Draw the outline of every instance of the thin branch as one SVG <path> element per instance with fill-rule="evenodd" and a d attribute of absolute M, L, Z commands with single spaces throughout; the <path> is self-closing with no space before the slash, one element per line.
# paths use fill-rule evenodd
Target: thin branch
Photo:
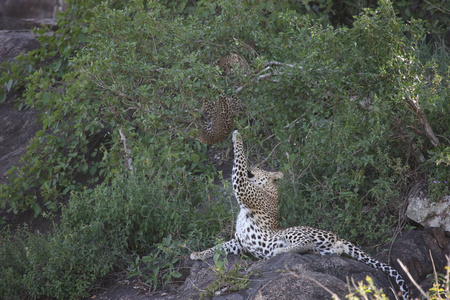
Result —
<path fill-rule="evenodd" d="M 131 174 L 134 175 L 134 170 L 133 163 L 131 155 L 131 149 L 128 148 L 127 144 L 127 140 L 125 135 L 122 130 L 122 128 L 119 128 L 119 133 L 121 137 L 121 142 L 122 140 L 125 155 L 125 159 L 126 165 Z"/>
<path fill-rule="evenodd" d="M 441 144 L 439 140 L 435 134 L 431 126 L 428 121 L 426 116 L 422 109 L 420 107 L 417 100 L 407 97 L 406 99 L 407 103 L 412 110 L 418 117 L 424 128 L 424 133 L 430 140 L 434 147 L 438 146 L 442 145 Z"/>
<path fill-rule="evenodd" d="M 283 143 L 284 142 L 280 142 L 274 146 L 272 150 L 266 158 L 262 161 L 255 166 L 257 167 L 265 163 L 271 156 L 279 145 Z"/>
<path fill-rule="evenodd" d="M 296 68 L 301 70 L 304 68 L 301 66 L 296 66 L 292 64 L 283 63 L 275 61 L 270 61 L 266 63 L 265 66 L 284 66 L 292 68 Z"/>
<path fill-rule="evenodd" d="M 306 115 L 306 113 L 302 115 L 290 123 L 283 127 L 286 129 L 292 125 L 297 122 L 301 119 Z"/>
<path fill-rule="evenodd" d="M 449 14 L 450 12 L 450 10 L 445 8 L 444 6 L 441 6 L 437 4 L 429 2 L 431 1 L 424 0 L 426 3 L 438 10 L 446 14 Z"/>
<path fill-rule="evenodd" d="M 415 286 L 425 298 L 427 298 L 427 294 L 414 279 L 408 270 L 406 266 L 402 263 L 400 259 L 397 259 L 397 261 L 401 267 L 407 275 L 408 277 Z"/>

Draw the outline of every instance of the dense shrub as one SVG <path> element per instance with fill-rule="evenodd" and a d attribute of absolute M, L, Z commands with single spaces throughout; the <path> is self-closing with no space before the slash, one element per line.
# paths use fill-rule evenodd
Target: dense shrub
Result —
<path fill-rule="evenodd" d="M 198 231 L 200 235 L 208 236 L 221 230 L 221 220 L 227 219 L 227 216 L 219 216 L 225 212 L 224 205 L 228 205 L 228 201 L 224 201 L 223 195 L 214 193 L 212 179 L 201 175 L 191 177 L 184 167 L 167 169 L 167 165 L 172 163 L 167 159 L 159 163 L 151 161 L 152 157 L 149 152 L 136 154 L 140 159 L 134 161 L 134 170 L 133 174 L 128 173 L 115 176 L 110 183 L 97 186 L 93 191 L 87 191 L 72 195 L 71 200 L 67 206 L 63 209 L 61 225 L 64 230 L 83 229 L 93 226 L 100 226 L 112 245 L 121 248 L 140 253 L 148 251 L 156 244 L 161 242 L 164 237 L 171 235 L 175 238 L 186 237 L 191 231 Z M 218 203 L 212 203 L 205 215 L 200 215 L 197 208 L 201 203 L 206 205 L 205 200 L 209 197 L 218 198 Z"/>
<path fill-rule="evenodd" d="M 150 262 L 174 261 L 174 258 L 187 253 L 188 249 L 206 247 L 224 227 L 224 223 L 230 222 L 228 200 L 210 190 L 212 183 L 203 176 L 188 179 L 185 168 L 174 169 L 169 174 L 165 169 L 165 162 L 159 164 L 149 161 L 150 156 L 139 152 L 142 161 L 135 160 L 135 174 L 119 174 L 108 184 L 99 185 L 94 189 L 72 195 L 69 204 L 62 209 L 61 224 L 54 232 L 47 235 L 29 233 L 24 229 L 13 234 L 4 230 L 0 240 L 0 262 L 2 269 L 0 276 L 0 298 L 5 299 L 21 299 L 30 297 L 51 296 L 60 299 L 76 299 L 82 296 L 86 297 L 88 289 L 93 287 L 97 280 L 113 270 L 125 269 L 132 261 L 146 254 L 151 258 Z M 209 195 L 220 200 L 205 206 L 208 210 L 201 216 L 195 207 Z M 171 252 L 159 251 L 161 245 L 168 248 L 167 241 L 163 244 L 164 238 L 170 236 Z M 229 232 L 224 234 L 224 238 L 229 238 Z M 156 279 L 154 288 L 160 283 Z M 161 275 L 156 272 L 155 278 Z"/>
<path fill-rule="evenodd" d="M 31 208 L 38 214 L 44 207 L 54 209 L 62 206 L 61 225 L 48 235 L 4 232 L 0 243 L 0 294 L 17 298 L 47 296 L 62 298 L 79 298 L 101 277 L 113 270 L 127 268 L 133 274 L 141 274 L 140 264 L 173 266 L 180 254 L 210 246 L 218 235 L 228 239 L 233 216 L 226 205 L 232 201 L 229 193 L 213 187 L 216 169 L 208 159 L 207 147 L 195 140 L 195 122 L 204 99 L 216 99 L 221 91 L 227 94 L 238 93 L 245 107 L 245 112 L 236 118 L 237 128 L 243 133 L 251 162 L 285 173 L 280 195 L 280 218 L 283 225 L 311 225 L 330 230 L 360 244 L 387 241 L 403 210 L 405 197 L 413 185 L 427 182 L 431 196 L 436 198 L 448 193 L 450 109 L 448 93 L 448 52 L 444 45 L 427 45 L 423 21 L 412 19 L 407 23 L 398 17 L 389 1 L 380 1 L 376 8 L 356 12 L 350 27 L 338 27 L 323 16 L 332 12 L 322 5 L 318 15 L 297 1 L 282 1 L 279 6 L 272 1 L 116 1 L 102 2 L 86 0 L 75 2 L 60 22 L 61 27 L 54 35 L 40 37 L 46 47 L 30 53 L 17 64 L 3 67 L 1 101 L 15 89 L 24 95 L 17 102 L 19 108 L 34 107 L 40 110 L 38 118 L 44 127 L 31 142 L 22 166 L 10 170 L 11 185 L 1 187 L 2 207 L 16 212 Z M 249 62 L 249 69 L 225 77 L 216 64 L 219 58 L 230 53 L 237 53 Z M 155 272 L 150 279 L 153 285 L 167 282 L 175 272 L 163 277 Z M 226 140 L 208 149 L 218 149 L 231 144 Z M 69 262 L 69 268 L 61 267 L 62 260 Z M 61 199 L 68 199 L 67 205 L 61 205 Z"/>
<path fill-rule="evenodd" d="M 23 299 L 31 297 L 49 296 L 61 299 L 74 299 L 80 296 L 86 296 L 86 292 L 98 278 L 104 276 L 111 270 L 117 254 L 102 234 L 101 227 L 67 232 L 56 230 L 52 235 L 32 234 L 24 230 L 17 232 L 13 236 L 4 231 L 1 238 L 0 259 L 2 267 L 0 286 L 0 296 L 4 299 Z"/>
<path fill-rule="evenodd" d="M 274 65 L 273 81 L 256 86 L 252 94 L 254 101 L 247 106 L 248 116 L 258 124 L 248 129 L 257 140 L 268 140 L 263 146 L 267 147 L 275 168 L 281 168 L 292 175 L 287 179 L 281 207 L 285 225 L 303 223 L 331 229 L 355 240 L 371 240 L 381 238 L 395 224 L 397 212 L 402 206 L 404 196 L 418 176 L 444 179 L 449 170 L 445 165 L 431 166 L 434 162 L 427 152 L 436 149 L 430 138 L 421 133 L 425 130 L 417 113 L 409 101 L 417 101 L 439 120 L 435 129 L 438 135 L 448 136 L 448 130 L 441 127 L 446 106 L 448 102 L 448 92 L 438 82 L 442 79 L 435 64 L 417 59 L 417 49 L 421 44 L 424 31 L 420 21 L 407 24 L 398 19 L 389 3 L 384 3 L 377 11 L 368 10 L 356 19 L 352 28 L 335 29 L 317 24 L 308 25 L 308 19 L 300 18 L 294 14 L 279 14 L 291 25 L 281 38 L 272 40 L 267 44 L 268 62 L 273 58 L 292 65 Z M 263 138 L 272 134 L 277 138 L 274 142 Z M 423 163 L 422 156 L 430 158 L 431 163 Z M 358 236 L 368 231 L 372 233 L 363 237 Z"/>

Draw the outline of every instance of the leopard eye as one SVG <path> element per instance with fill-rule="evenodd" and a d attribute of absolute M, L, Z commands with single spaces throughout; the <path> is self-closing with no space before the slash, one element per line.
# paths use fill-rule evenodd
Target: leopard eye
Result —
<path fill-rule="evenodd" d="M 252 174 L 250 170 L 248 170 L 248 176 L 247 174 L 248 178 L 253 178 L 254 176 L 253 172 Z"/>

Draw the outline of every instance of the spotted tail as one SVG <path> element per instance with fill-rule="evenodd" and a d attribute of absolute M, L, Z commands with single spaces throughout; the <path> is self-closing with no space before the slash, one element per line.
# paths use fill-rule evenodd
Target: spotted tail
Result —
<path fill-rule="evenodd" d="M 399 288 L 402 293 L 402 299 L 406 300 L 410 299 L 409 294 L 409 290 L 403 277 L 394 268 L 371 257 L 367 254 L 349 242 L 344 242 L 344 250 L 343 252 L 357 260 L 366 264 L 376 269 L 380 269 L 381 270 L 394 279 Z"/>

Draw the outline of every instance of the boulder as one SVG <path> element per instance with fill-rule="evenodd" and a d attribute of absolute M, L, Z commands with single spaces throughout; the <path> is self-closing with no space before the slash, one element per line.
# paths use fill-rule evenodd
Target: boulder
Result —
<path fill-rule="evenodd" d="M 425 190 L 421 188 L 417 188 L 415 192 L 412 193 L 408 200 L 408 205 L 406 213 L 407 217 L 415 222 L 420 224 L 425 227 L 439 227 L 446 231 L 450 231 L 450 196 L 445 196 L 434 202 L 429 198 Z"/>
<path fill-rule="evenodd" d="M 6 173 L 12 166 L 19 164 L 20 158 L 24 155 L 30 140 L 41 127 L 40 125 L 36 124 L 36 116 L 37 110 L 31 109 L 20 111 L 15 108 L 15 98 L 20 96 L 15 93 L 11 92 L 7 94 L 6 101 L 0 104 L 0 184 L 5 184 L 9 183 L 9 179 Z M 14 28 L 18 30 L 0 30 L 0 63 L 5 62 L 12 62 L 16 56 L 20 55 L 41 47 L 35 36 L 29 28 L 37 26 L 42 23 L 49 24 L 54 24 L 54 21 L 44 20 L 19 20 L 8 18 L 0 18 L 0 29 L 7 27 Z"/>
<path fill-rule="evenodd" d="M 37 40 L 35 35 L 31 31 L 27 30 L 16 30 L 18 31 L 10 30 L 0 30 L 0 63 L 5 61 L 10 62 L 17 56 L 22 53 L 23 54 L 35 49 L 40 48 L 40 44 Z"/>
<path fill-rule="evenodd" d="M 18 111 L 12 103 L 1 103 L 0 106 L 0 127 L 0 184 L 9 184 L 9 179 L 6 173 L 13 166 L 19 164 L 19 160 L 25 153 L 30 140 L 41 127 L 36 123 L 36 111 L 34 110 Z"/>
<path fill-rule="evenodd" d="M 434 268 L 438 274 L 446 274 L 445 266 L 448 264 L 447 257 L 450 257 L 450 241 L 449 234 L 439 228 L 426 228 L 423 230 L 413 230 L 407 231 L 392 244 L 391 257 L 400 259 L 407 268 L 409 272 L 417 283 L 426 291 L 432 286 L 429 275 L 434 273 Z M 391 259 L 392 266 L 398 270 L 402 270 L 396 259 Z M 413 285 L 409 284 L 410 289 L 413 289 Z"/>
<path fill-rule="evenodd" d="M 396 299 L 392 288 L 397 289 L 395 282 L 390 283 L 389 277 L 383 272 L 355 260 L 334 255 L 324 256 L 308 255 L 302 255 L 294 253 L 285 253 L 266 260 L 257 260 L 245 259 L 232 255 L 227 256 L 228 264 L 226 270 L 232 270 L 233 278 L 247 278 L 247 286 L 234 290 L 229 278 L 221 279 L 215 269 L 213 260 L 199 261 L 183 260 L 180 272 L 184 274 L 182 283 L 178 286 L 164 287 L 152 292 L 140 289 L 138 285 L 130 283 L 126 284 L 117 284 L 103 292 L 97 293 L 86 300 L 94 298 L 101 300 L 177 300 L 206 298 L 206 290 L 212 290 L 211 285 L 218 281 L 222 283 L 218 289 L 214 289 L 212 299 L 218 300 L 283 299 L 331 299 L 331 293 L 335 293 L 340 299 L 344 299 L 355 282 L 365 281 L 367 276 L 372 277 L 375 286 L 384 290 L 389 299 Z M 389 255 L 387 250 L 379 256 L 375 256 L 379 261 L 386 262 L 390 261 L 392 266 L 400 272 L 408 284 L 413 299 L 420 297 L 419 293 L 398 264 L 397 259 L 401 260 L 407 267 L 414 280 L 427 292 L 432 285 L 433 272 L 433 264 L 430 257 L 431 252 L 437 273 L 445 274 L 446 256 L 450 256 L 450 235 L 438 228 L 427 228 L 423 230 L 408 230 L 393 243 Z"/>
<path fill-rule="evenodd" d="M 0 17 L 6 17 L 6 16 L 18 18 L 51 18 L 55 16 L 55 11 L 61 10 L 64 5 L 64 1 L 60 0 L 4 0 L 0 2 Z"/>
<path fill-rule="evenodd" d="M 229 269 L 234 268 L 237 263 L 246 267 L 241 276 L 251 274 L 247 288 L 239 291 L 230 292 L 232 287 L 224 284 L 212 299 L 221 300 L 268 299 L 297 299 L 301 300 L 330 299 L 333 293 L 343 299 L 350 292 L 348 283 L 364 281 L 368 275 L 373 278 L 374 284 L 383 289 L 390 299 L 396 299 L 390 289 L 390 283 L 385 273 L 355 260 L 334 255 L 327 256 L 303 255 L 292 253 L 285 253 L 266 260 L 254 261 L 241 260 L 236 256 L 228 255 Z M 169 296 L 165 299 L 198 299 L 218 277 L 214 270 L 212 258 L 204 262 L 194 262 L 190 275 L 176 295 Z"/>

